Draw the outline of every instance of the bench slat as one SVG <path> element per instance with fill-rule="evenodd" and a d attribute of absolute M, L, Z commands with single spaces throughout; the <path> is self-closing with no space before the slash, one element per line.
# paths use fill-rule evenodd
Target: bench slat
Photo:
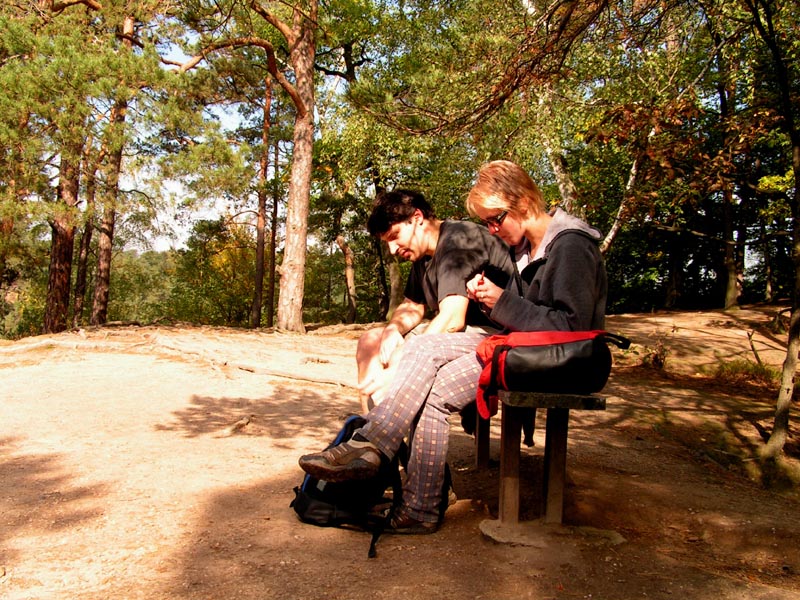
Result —
<path fill-rule="evenodd" d="M 501 402 L 509 406 L 535 408 L 558 408 L 582 410 L 606 410 L 606 398 L 594 395 L 588 395 L 553 393 L 526 392 L 512 391 L 500 391 L 498 395 Z"/>

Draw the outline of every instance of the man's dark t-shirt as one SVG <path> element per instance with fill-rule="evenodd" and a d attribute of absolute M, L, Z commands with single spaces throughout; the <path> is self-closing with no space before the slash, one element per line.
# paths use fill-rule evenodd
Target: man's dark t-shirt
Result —
<path fill-rule="evenodd" d="M 483 272 L 485 277 L 500 287 L 504 287 L 513 273 L 513 265 L 508 246 L 502 240 L 490 234 L 486 227 L 467 221 L 456 221 L 444 220 L 441 225 L 438 242 L 432 257 L 426 257 L 414 262 L 404 293 L 405 297 L 438 313 L 440 302 L 449 295 L 467 296 L 466 283 L 476 274 Z M 496 326 L 483 312 L 478 303 L 470 300 L 466 316 L 466 324 Z"/>

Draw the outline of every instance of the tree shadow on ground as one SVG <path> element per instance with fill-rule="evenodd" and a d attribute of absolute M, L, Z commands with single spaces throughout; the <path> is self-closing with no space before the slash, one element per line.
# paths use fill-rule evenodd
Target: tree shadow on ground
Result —
<path fill-rule="evenodd" d="M 358 406 L 350 391 L 343 392 L 341 387 L 313 384 L 280 384 L 273 386 L 270 393 L 258 399 L 193 396 L 188 406 L 172 413 L 173 421 L 156 425 L 156 430 L 181 433 L 184 437 L 196 437 L 210 434 L 246 436 L 268 436 L 275 440 L 292 439 L 301 431 L 313 437 L 318 435 L 322 441 L 328 439 L 332 431 L 348 416 L 357 412 Z"/>
<path fill-rule="evenodd" d="M 362 532 L 301 524 L 288 506 L 290 494 L 273 492 L 297 484 L 295 477 L 277 473 L 263 484 L 217 493 L 209 498 L 190 539 L 175 556 L 179 570 L 163 591 L 165 598 L 324 598 L 330 600 L 415 599 L 432 596 L 445 600 L 469 598 L 556 598 L 587 597 L 620 598 L 646 597 L 666 600 L 679 596 L 702 600 L 739 597 L 746 585 L 751 599 L 777 597 L 760 588 L 751 589 L 742 579 L 680 562 L 667 552 L 656 552 L 644 542 L 632 540 L 620 547 L 567 528 L 555 535 L 543 535 L 541 547 L 522 547 L 497 544 L 481 536 L 477 525 L 488 516 L 479 503 L 467 497 L 451 508 L 442 530 L 431 536 L 382 536 L 375 559 L 366 558 L 370 535 Z M 656 515 L 670 499 L 640 484 L 641 503 L 652 503 L 647 510 Z M 469 476 L 486 480 L 476 486 L 497 486 L 496 474 L 488 470 Z M 592 507 L 595 497 L 581 500 L 588 514 L 600 514 L 602 507 Z M 625 568 L 629 559 L 639 565 L 646 555 L 647 570 Z"/>
<path fill-rule="evenodd" d="M 104 485 L 80 486 L 73 484 L 74 476 L 62 463 L 62 456 L 57 453 L 18 454 L 15 449 L 22 440 L 14 438 L 0 439 L 0 513 L 0 555 L 7 561 L 13 560 L 13 552 L 8 542 L 17 536 L 33 536 L 76 527 L 87 521 L 101 517 L 103 513 L 102 507 L 93 503 L 103 497 L 108 491 Z M 91 509 L 84 504 L 88 501 L 92 503 Z"/>
<path fill-rule="evenodd" d="M 365 558 L 370 537 L 362 532 L 318 528 L 300 523 L 289 506 L 292 487 L 299 484 L 303 473 L 278 471 L 259 484 L 215 493 L 204 501 L 201 514 L 173 558 L 178 570 L 164 589 L 164 597 L 185 598 L 239 597 L 243 598 L 414 599 L 433 594 L 442 599 L 471 597 L 512 598 L 525 597 L 628 597 L 673 598 L 676 594 L 701 600 L 740 597 L 744 585 L 751 599 L 774 597 L 774 588 L 749 588 L 760 581 L 790 590 L 797 581 L 798 564 L 776 560 L 775 541 L 790 547 L 799 536 L 794 527 L 777 537 L 774 532 L 787 508 L 765 494 L 759 505 L 771 506 L 754 526 L 739 529 L 736 524 L 753 521 L 749 503 L 720 505 L 717 501 L 751 488 L 742 476 L 732 482 L 716 460 L 696 453 L 704 423 L 719 424 L 736 439 L 752 418 L 767 418 L 767 407 L 742 394 L 720 397 L 691 378 L 646 378 L 624 371 L 613 376 L 604 394 L 609 396 L 609 411 L 588 415 L 575 411 L 570 423 L 569 475 L 565 511 L 566 532 L 540 549 L 498 545 L 480 536 L 479 522 L 496 514 L 499 481 L 496 461 L 483 471 L 474 468 L 473 438 L 454 428 L 450 439 L 455 488 L 460 500 L 450 511 L 441 532 L 429 537 L 383 536 L 375 560 Z M 229 435 L 270 437 L 293 450 L 299 431 L 325 446 L 345 416 L 358 407 L 350 392 L 331 387 L 277 384 L 259 399 L 196 397 L 157 429 L 187 436 L 217 435 L 247 415 L 251 423 Z M 522 450 L 523 519 L 538 517 L 543 447 Z M 613 548 L 573 532 L 572 526 L 619 530 L 629 542 Z M 492 455 L 499 454 L 499 418 L 492 426 Z M 690 501 L 684 497 L 681 485 L 694 485 Z M 673 466 L 649 472 L 642 467 L 661 463 Z M 637 572 L 624 565 L 645 563 L 649 568 Z M 721 472 L 709 480 L 707 465 L 713 465 Z M 651 453 L 648 463 L 635 462 L 642 453 Z M 711 527 L 697 515 L 725 525 Z M 539 436 L 546 422 L 538 421 Z"/>
<path fill-rule="evenodd" d="M 670 436 L 710 459 L 727 467 L 737 466 L 740 471 L 752 477 L 754 473 L 747 463 L 763 464 L 760 453 L 772 429 L 777 393 L 767 386 L 754 383 L 740 382 L 729 384 L 711 377 L 702 377 L 660 372 L 640 367 L 617 368 L 603 394 L 610 396 L 609 409 L 614 412 L 613 425 L 636 422 L 655 422 L 664 436 Z M 784 472 L 781 478 L 798 483 L 795 463 L 800 459 L 800 438 L 791 431 L 783 452 L 790 462 L 781 467 Z M 615 405 L 614 397 L 620 398 L 623 402 Z"/>

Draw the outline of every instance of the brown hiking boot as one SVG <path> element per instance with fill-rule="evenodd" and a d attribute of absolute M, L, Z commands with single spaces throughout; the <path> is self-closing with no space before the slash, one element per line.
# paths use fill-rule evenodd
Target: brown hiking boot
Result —
<path fill-rule="evenodd" d="M 367 479 L 377 474 L 381 463 L 381 453 L 371 442 L 350 440 L 322 452 L 302 456 L 299 460 L 299 464 L 303 470 L 312 476 L 324 481 L 335 482 L 359 479 Z"/>
<path fill-rule="evenodd" d="M 434 533 L 439 529 L 439 524 L 434 522 L 426 522 L 417 520 L 404 513 L 398 513 L 391 518 L 390 522 L 386 528 L 384 533 L 391 534 L 416 535 L 425 535 Z"/>

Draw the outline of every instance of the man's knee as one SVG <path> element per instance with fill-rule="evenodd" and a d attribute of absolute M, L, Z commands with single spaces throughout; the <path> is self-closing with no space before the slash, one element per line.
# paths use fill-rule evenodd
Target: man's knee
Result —
<path fill-rule="evenodd" d="M 377 327 L 364 332 L 359 338 L 356 351 L 356 359 L 359 363 L 371 361 L 379 353 L 381 337 L 385 327 Z"/>

